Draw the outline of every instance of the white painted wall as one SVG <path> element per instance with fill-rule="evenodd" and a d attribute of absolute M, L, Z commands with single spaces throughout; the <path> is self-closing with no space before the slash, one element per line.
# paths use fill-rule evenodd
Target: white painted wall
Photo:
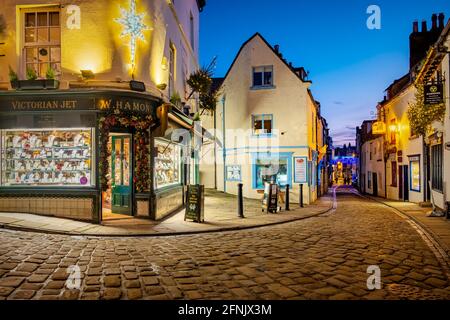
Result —
<path fill-rule="evenodd" d="M 309 156 L 309 148 L 316 150 L 315 131 L 313 136 L 313 122 L 316 118 L 316 107 L 308 92 L 310 84 L 302 82 L 275 54 L 264 42 L 258 34 L 244 46 L 223 84 L 222 89 L 225 102 L 220 101 L 216 109 L 217 127 L 220 136 L 218 140 L 223 144 L 223 120 L 227 130 L 233 130 L 233 133 L 225 135 L 225 142 L 227 150 L 226 165 L 234 164 L 241 165 L 244 197 L 259 199 L 263 196 L 252 187 L 252 152 L 290 152 L 294 156 Z M 273 114 L 275 133 L 273 138 L 261 138 L 253 137 L 251 133 L 252 125 L 252 114 Z M 274 89 L 252 90 L 252 67 L 273 65 Z M 223 182 L 223 172 L 224 168 L 222 159 L 223 149 L 218 146 L 217 153 L 217 175 L 218 189 L 233 194 L 237 194 L 237 182 Z M 309 203 L 315 201 L 318 191 L 305 185 L 304 190 L 304 202 Z M 294 184 L 291 196 L 293 202 L 298 201 L 299 195 L 299 186 Z M 201 167 L 201 176 L 207 181 L 212 181 L 208 177 L 211 173 L 210 168 Z"/>

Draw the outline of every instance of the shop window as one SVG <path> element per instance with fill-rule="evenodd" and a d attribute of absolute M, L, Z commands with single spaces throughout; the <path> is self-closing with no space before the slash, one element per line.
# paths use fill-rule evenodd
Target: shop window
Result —
<path fill-rule="evenodd" d="M 432 189 L 438 191 L 442 192 L 443 190 L 443 182 L 442 178 L 443 174 L 443 149 L 442 144 L 438 144 L 431 147 L 431 165 L 432 185 Z"/>
<path fill-rule="evenodd" d="M 414 156 L 409 158 L 410 168 L 410 190 L 420 192 L 421 190 L 421 186 L 420 165 L 420 156 Z"/>
<path fill-rule="evenodd" d="M 92 166 L 93 161 L 92 142 L 92 129 L 42 129 L 38 130 L 1 130 L 2 155 L 1 160 L 1 186 L 91 186 L 94 180 Z"/>
<path fill-rule="evenodd" d="M 182 183 L 181 176 L 181 147 L 178 145 L 172 142 L 160 139 L 155 139 L 155 149 L 156 153 L 155 162 L 155 188 L 159 189 L 172 186 L 179 185 Z"/>
<path fill-rule="evenodd" d="M 272 87 L 273 85 L 273 66 L 262 66 L 260 67 L 254 67 L 253 70 L 253 87 L 257 88 L 260 87 Z"/>
<path fill-rule="evenodd" d="M 253 134 L 256 135 L 268 135 L 272 134 L 273 128 L 273 115 L 254 115 L 252 116 L 253 128 Z"/>
<path fill-rule="evenodd" d="M 257 158 L 256 160 L 255 167 L 256 181 L 255 185 L 256 189 L 263 189 L 266 182 L 271 183 L 276 183 L 283 187 L 290 183 L 289 174 L 289 162 L 288 158 L 281 158 Z"/>
<path fill-rule="evenodd" d="M 23 53 L 24 70 L 31 69 L 35 71 L 39 78 L 45 78 L 48 69 L 51 68 L 55 71 L 55 74 L 59 75 L 61 71 L 60 23 L 60 14 L 58 10 L 52 10 L 40 11 L 24 11 L 24 22 Z"/>
<path fill-rule="evenodd" d="M 391 162 L 391 187 L 397 187 L 397 162 Z"/>

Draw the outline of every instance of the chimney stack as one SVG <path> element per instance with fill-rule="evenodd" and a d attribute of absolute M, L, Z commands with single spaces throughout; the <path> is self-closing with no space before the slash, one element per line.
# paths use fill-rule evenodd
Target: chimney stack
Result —
<path fill-rule="evenodd" d="M 422 21 L 422 28 L 421 32 L 424 33 L 428 32 L 427 31 L 427 23 L 424 19 L 424 21 Z"/>
<path fill-rule="evenodd" d="M 444 23 L 445 25 L 444 19 L 445 21 L 445 15 L 442 13 L 440 13 L 439 16 L 439 28 L 442 29 L 444 28 Z"/>
<path fill-rule="evenodd" d="M 418 33 L 419 31 L 418 21 L 414 21 L 413 24 L 413 33 Z"/>
<path fill-rule="evenodd" d="M 432 29 L 430 30 L 436 30 L 437 28 L 437 21 L 438 19 L 437 14 L 433 14 L 432 17 Z"/>
<path fill-rule="evenodd" d="M 275 52 L 278 54 L 279 53 L 279 49 L 280 47 L 277 43 L 274 47 Z"/>

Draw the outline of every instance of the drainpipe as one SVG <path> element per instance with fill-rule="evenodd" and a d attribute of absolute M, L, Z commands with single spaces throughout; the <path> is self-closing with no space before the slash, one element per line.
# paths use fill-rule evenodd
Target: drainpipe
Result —
<path fill-rule="evenodd" d="M 214 110 L 214 187 L 217 191 L 217 152 L 217 137 L 216 133 L 217 127 L 217 123 L 216 110 Z"/>
<path fill-rule="evenodd" d="M 225 94 L 222 98 L 223 112 L 222 122 L 223 138 L 223 184 L 224 191 L 226 194 L 226 142 L 225 127 L 226 121 L 225 123 L 226 113 L 225 104 L 226 100 L 226 96 Z"/>

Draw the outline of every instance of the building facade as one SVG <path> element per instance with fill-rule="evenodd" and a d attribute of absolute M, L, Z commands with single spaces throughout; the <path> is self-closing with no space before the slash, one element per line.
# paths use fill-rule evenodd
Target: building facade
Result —
<path fill-rule="evenodd" d="M 320 116 L 320 104 L 314 100 L 310 90 L 311 82 L 306 79 L 306 73 L 303 68 L 295 68 L 283 59 L 277 46 L 272 47 L 258 32 L 243 44 L 220 87 L 220 97 L 214 117 L 209 116 L 202 118 L 204 127 L 215 130 L 216 141 L 208 148 L 204 146 L 203 154 L 216 154 L 217 162 L 214 166 L 204 166 L 201 173 L 202 181 L 210 184 L 214 181 L 218 190 L 237 195 L 239 183 L 243 183 L 243 193 L 245 197 L 260 199 L 266 182 L 275 182 L 283 188 L 289 183 L 292 193 L 291 199 L 298 202 L 300 185 L 303 185 L 303 203 L 313 203 L 320 192 L 319 181 L 323 179 L 326 168 L 327 138 L 323 134 L 326 130 Z"/>
<path fill-rule="evenodd" d="M 178 94 L 181 100 L 196 110 L 195 98 L 188 101 L 189 89 L 186 83 L 187 76 L 198 68 L 199 17 L 205 1 L 188 0 L 172 2 L 163 0 L 61 1 L 57 4 L 43 0 L 6 0 L 2 2 L 0 40 L 0 105 L 1 163 L 0 210 L 5 211 L 57 215 L 75 219 L 99 222 L 106 218 L 127 215 L 159 219 L 183 207 L 184 186 L 190 182 L 192 167 L 190 160 L 184 162 L 182 139 L 173 142 L 171 132 L 180 128 L 191 134 L 193 122 L 169 102 L 171 97 Z"/>

